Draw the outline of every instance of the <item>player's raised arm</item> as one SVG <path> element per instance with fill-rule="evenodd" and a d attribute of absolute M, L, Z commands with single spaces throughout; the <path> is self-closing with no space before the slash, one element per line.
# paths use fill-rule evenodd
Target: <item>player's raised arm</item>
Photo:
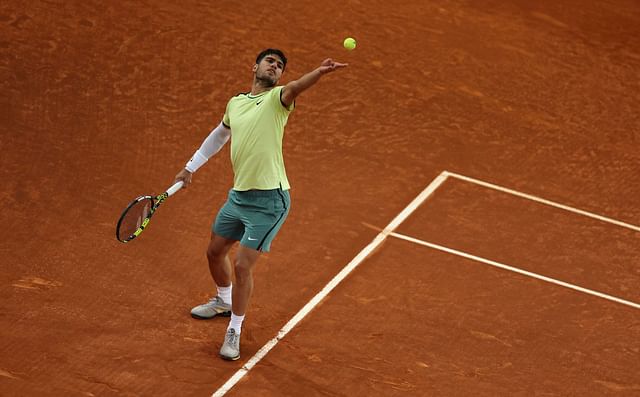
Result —
<path fill-rule="evenodd" d="M 330 57 L 329 59 L 324 60 L 319 67 L 297 79 L 286 84 L 281 93 L 281 102 L 287 107 L 291 105 L 298 95 L 316 83 L 323 75 L 345 67 L 349 64 L 334 62 Z"/>

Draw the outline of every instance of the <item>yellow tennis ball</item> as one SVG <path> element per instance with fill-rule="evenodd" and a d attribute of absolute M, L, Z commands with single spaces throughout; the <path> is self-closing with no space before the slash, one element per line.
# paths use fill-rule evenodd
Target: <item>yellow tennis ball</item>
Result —
<path fill-rule="evenodd" d="M 343 45 L 346 49 L 350 51 L 356 48 L 356 40 L 353 38 L 349 37 L 344 40 Z"/>

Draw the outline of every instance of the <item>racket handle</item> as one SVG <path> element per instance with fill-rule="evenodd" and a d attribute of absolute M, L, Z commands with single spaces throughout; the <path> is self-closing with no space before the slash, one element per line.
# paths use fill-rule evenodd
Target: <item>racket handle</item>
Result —
<path fill-rule="evenodd" d="M 170 196 L 172 195 L 182 188 L 184 182 L 180 181 L 176 183 L 167 190 L 167 195 Z"/>

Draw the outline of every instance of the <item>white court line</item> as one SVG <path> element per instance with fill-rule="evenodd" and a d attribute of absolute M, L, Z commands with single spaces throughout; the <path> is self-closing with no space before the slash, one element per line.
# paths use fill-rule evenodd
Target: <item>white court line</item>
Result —
<path fill-rule="evenodd" d="M 598 297 L 625 305 L 638 309 L 640 309 L 640 304 L 629 301 L 599 292 L 538 274 L 520 269 L 515 267 L 490 260 L 460 251 L 424 241 L 420 240 L 404 235 L 392 232 L 388 235 L 401 239 L 425 246 L 475 261 L 530 277 L 561 286 Z"/>
<path fill-rule="evenodd" d="M 447 179 L 446 171 L 438 176 L 401 212 L 376 236 L 372 242 L 368 245 L 348 264 L 315 296 L 288 322 L 281 328 L 276 336 L 270 340 L 257 352 L 230 378 L 211 397 L 221 397 L 227 392 L 240 380 L 292 329 L 350 273 L 383 242 L 391 233 Z"/>
<path fill-rule="evenodd" d="M 445 176 L 449 176 L 468 182 L 492 189 L 527 199 L 540 203 L 575 213 L 588 217 L 640 232 L 640 226 L 637 226 L 593 213 L 571 207 L 535 196 L 510 189 L 455 173 L 444 171 Z"/>

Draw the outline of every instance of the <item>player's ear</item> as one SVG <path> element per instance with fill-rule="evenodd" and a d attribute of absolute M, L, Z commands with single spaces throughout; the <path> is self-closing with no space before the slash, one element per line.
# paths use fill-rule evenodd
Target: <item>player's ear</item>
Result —
<path fill-rule="evenodd" d="M 254 73 L 258 70 L 258 64 L 255 64 L 252 69 Z"/>

